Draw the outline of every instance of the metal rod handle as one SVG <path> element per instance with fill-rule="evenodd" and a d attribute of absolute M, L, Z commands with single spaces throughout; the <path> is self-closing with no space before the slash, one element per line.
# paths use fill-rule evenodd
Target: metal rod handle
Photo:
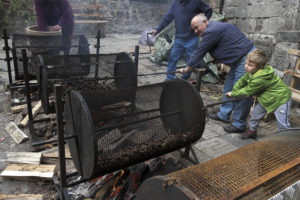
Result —
<path fill-rule="evenodd" d="M 32 143 L 33 148 L 34 147 L 37 146 L 46 145 L 44 144 L 49 144 L 54 143 L 59 141 L 56 139 L 49 139 L 51 140 L 47 140 L 39 142 Z M 71 138 L 75 138 L 78 136 L 74 135 L 71 135 L 73 136 L 68 136 L 63 138 L 64 140 L 73 139 Z"/>
<path fill-rule="evenodd" d="M 155 119 L 169 116 L 174 115 L 182 112 L 180 111 L 175 111 L 173 112 L 172 112 L 156 116 L 147 118 L 146 119 L 138 120 L 130 122 L 125 123 L 115 126 L 100 128 L 96 129 L 97 132 L 100 131 L 108 130 L 117 128 L 129 125 L 136 124 L 142 122 L 151 120 Z M 95 135 L 101 134 L 103 133 L 98 133 Z"/>
<path fill-rule="evenodd" d="M 205 107 L 210 107 L 221 104 L 232 102 L 238 101 L 244 99 L 250 98 L 250 96 L 244 96 L 242 97 L 236 98 L 229 100 L 219 102 L 215 103 L 213 103 L 205 105 Z"/>

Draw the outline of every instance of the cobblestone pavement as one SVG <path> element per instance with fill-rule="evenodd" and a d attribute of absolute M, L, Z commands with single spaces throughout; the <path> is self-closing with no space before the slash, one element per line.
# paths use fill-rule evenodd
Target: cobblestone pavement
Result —
<path fill-rule="evenodd" d="M 222 126 L 225 124 L 209 119 L 207 119 L 205 130 L 201 139 L 194 144 L 193 147 L 200 162 L 204 162 L 222 155 L 254 142 L 256 140 L 242 140 L 239 138 L 239 134 L 229 134 L 224 131 Z M 7 91 L 5 94 L 5 87 L 8 83 L 6 64 L 3 60 L 0 60 L 0 82 L 2 83 L 0 89 L 0 138 L 6 137 L 4 141 L 0 141 L 0 160 L 4 152 L 11 151 L 31 151 L 30 141 L 19 145 L 16 145 L 4 129 L 7 123 L 16 118 L 10 112 Z M 101 39 L 101 53 L 114 53 L 123 51 L 126 52 L 134 52 L 135 47 L 138 43 L 139 35 L 113 35 L 106 35 L 106 37 Z M 33 192 L 38 188 L 42 188 L 48 190 L 50 186 L 38 182 L 30 183 L 25 185 L 20 182 L 13 182 L 15 187 L 11 187 L 12 183 L 6 182 L 0 177 L 0 193 L 12 193 L 21 192 L 26 193 L 26 191 Z M 149 54 L 140 54 L 138 73 L 144 74 L 156 72 L 165 72 L 166 68 L 165 66 L 159 66 L 149 61 L 148 56 Z M 258 132 L 258 140 L 271 136 L 276 133 L 276 124 L 274 120 L 267 123 L 261 123 Z M 138 85 L 143 85 L 161 82 L 165 80 L 165 75 L 159 75 L 155 76 L 138 77 Z M 218 92 L 200 92 L 204 104 L 217 102 L 220 96 Z M 218 87 L 220 92 L 222 89 L 222 85 L 203 84 L 202 88 L 206 91 L 213 90 Z M 95 38 L 89 38 L 91 53 L 95 53 L 96 51 L 93 45 L 97 43 Z M 0 53 L 0 58 L 3 58 L 5 55 L 2 49 L 3 45 L 3 39 L 0 43 L 1 48 Z M 145 46 L 140 46 L 140 52 L 149 52 L 149 48 Z M 299 120 L 291 123 L 293 127 L 300 127 Z M 296 109 L 292 110 L 292 115 L 297 117 L 299 114 Z M 0 170 L 4 170 L 5 164 L 0 162 Z M 216 111 L 218 107 L 208 110 L 211 111 Z"/>

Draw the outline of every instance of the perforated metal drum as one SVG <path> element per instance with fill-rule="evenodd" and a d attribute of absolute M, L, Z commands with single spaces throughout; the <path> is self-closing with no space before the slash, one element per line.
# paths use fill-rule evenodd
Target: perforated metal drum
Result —
<path fill-rule="evenodd" d="M 201 138 L 205 124 L 205 110 L 200 95 L 189 82 L 182 80 L 175 80 L 165 83 L 157 84 L 134 88 L 124 88 L 107 91 L 72 91 L 67 95 L 65 108 L 66 132 L 67 136 L 71 136 L 75 135 L 76 137 L 68 140 L 70 149 L 74 163 L 81 176 L 86 179 L 102 175 L 151 158 L 182 148 Z"/>

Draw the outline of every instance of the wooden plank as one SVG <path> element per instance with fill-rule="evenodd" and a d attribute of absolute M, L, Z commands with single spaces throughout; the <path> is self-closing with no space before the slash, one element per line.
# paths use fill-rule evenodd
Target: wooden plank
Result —
<path fill-rule="evenodd" d="M 24 105 L 20 105 L 11 107 L 11 112 L 13 113 L 17 113 L 23 111 L 26 107 L 27 109 L 27 104 L 22 104 Z"/>
<path fill-rule="evenodd" d="M 43 159 L 52 158 L 57 158 L 57 160 L 59 156 L 58 155 L 58 149 L 57 151 L 48 153 L 43 153 L 42 155 Z M 65 157 L 66 159 L 70 159 L 72 158 L 70 153 L 69 149 L 65 149 Z"/>
<path fill-rule="evenodd" d="M 288 54 L 298 56 L 300 56 L 300 50 L 293 49 L 289 49 L 288 52 Z"/>
<path fill-rule="evenodd" d="M 292 100 L 297 102 L 300 103 L 300 94 L 297 92 L 292 91 Z"/>
<path fill-rule="evenodd" d="M 285 70 L 284 73 L 289 75 L 292 76 L 300 78 L 300 72 L 299 72 L 292 70 Z"/>
<path fill-rule="evenodd" d="M 39 101 L 34 107 L 32 110 L 32 114 L 34 118 L 35 117 L 41 109 L 42 108 L 41 101 Z M 29 119 L 28 114 L 21 122 L 19 125 L 21 127 L 25 127 L 27 126 L 29 122 Z"/>
<path fill-rule="evenodd" d="M 18 113 L 22 111 L 26 108 L 27 108 L 27 104 L 22 104 L 24 105 L 19 105 L 11 107 L 11 112 L 14 113 Z M 37 103 L 38 102 L 32 102 L 32 104 L 34 107 Z"/>
<path fill-rule="evenodd" d="M 7 158 L 0 160 L 1 161 L 12 163 L 27 164 L 40 164 L 42 155 L 41 153 L 27 152 L 10 152 L 6 153 L 6 157 Z"/>
<path fill-rule="evenodd" d="M 23 142 L 24 142 L 30 138 L 21 130 L 20 130 L 14 122 L 9 122 L 9 123 L 5 128 L 5 129 L 10 135 L 17 144 L 19 144 Z"/>
<path fill-rule="evenodd" d="M 292 92 L 299 94 L 300 94 L 300 90 L 298 90 L 294 88 L 288 87 L 290 88 Z"/>
<path fill-rule="evenodd" d="M 56 166 L 57 165 L 46 165 L 26 164 L 9 164 L 1 174 L 2 177 L 4 178 L 22 180 L 52 180 L 53 177 L 55 172 Z"/>
<path fill-rule="evenodd" d="M 41 200 L 43 199 L 43 195 L 41 194 L 18 194 L 14 195 L 8 194 L 0 194 L 0 200 L 8 199 L 9 200 L 9 199 L 14 200 Z"/>
<path fill-rule="evenodd" d="M 54 147 L 50 149 L 48 149 L 46 150 L 41 152 L 42 154 L 42 163 L 47 164 L 57 164 L 58 162 L 58 147 Z M 65 157 L 67 160 L 71 160 L 71 155 L 68 147 L 66 144 L 65 151 Z"/>

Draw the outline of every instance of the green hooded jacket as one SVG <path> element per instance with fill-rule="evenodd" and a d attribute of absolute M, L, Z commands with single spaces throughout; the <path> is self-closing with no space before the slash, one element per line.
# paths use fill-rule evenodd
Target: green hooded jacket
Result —
<path fill-rule="evenodd" d="M 267 65 L 262 69 L 260 69 L 255 73 L 251 76 L 248 72 L 243 75 L 237 82 L 234 86 L 232 92 L 232 96 L 251 95 L 255 95 L 260 103 L 265 108 L 268 113 L 273 111 L 277 109 L 277 108 L 285 103 L 290 99 L 291 95 L 291 91 L 281 79 L 274 73 L 274 69 L 271 66 Z"/>

